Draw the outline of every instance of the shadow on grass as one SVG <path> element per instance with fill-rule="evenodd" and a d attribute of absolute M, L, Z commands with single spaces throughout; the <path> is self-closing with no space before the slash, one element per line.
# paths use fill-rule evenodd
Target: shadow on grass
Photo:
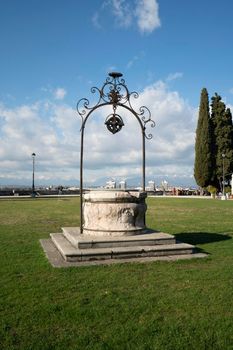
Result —
<path fill-rule="evenodd" d="M 177 240 L 182 242 L 187 243 L 194 245 L 210 243 L 223 241 L 231 239 L 232 237 L 229 236 L 224 234 L 220 234 L 203 232 L 183 232 L 181 233 L 175 235 L 175 236 Z"/>

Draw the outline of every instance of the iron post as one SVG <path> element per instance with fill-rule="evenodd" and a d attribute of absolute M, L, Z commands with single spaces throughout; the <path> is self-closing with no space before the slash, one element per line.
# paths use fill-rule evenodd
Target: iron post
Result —
<path fill-rule="evenodd" d="M 32 195 L 34 198 L 35 194 L 35 158 L 36 154 L 34 153 L 32 153 Z"/>

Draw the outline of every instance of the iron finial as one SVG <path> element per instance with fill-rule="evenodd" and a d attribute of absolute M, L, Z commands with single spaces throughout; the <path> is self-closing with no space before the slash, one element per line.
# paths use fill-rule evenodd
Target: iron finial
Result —
<path fill-rule="evenodd" d="M 123 74 L 118 72 L 111 72 L 110 71 L 109 76 L 115 79 L 116 78 L 121 78 L 119 77 L 123 76 Z"/>

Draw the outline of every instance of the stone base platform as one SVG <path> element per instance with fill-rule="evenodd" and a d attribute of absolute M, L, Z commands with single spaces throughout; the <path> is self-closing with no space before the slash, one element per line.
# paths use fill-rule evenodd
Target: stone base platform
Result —
<path fill-rule="evenodd" d="M 199 254 L 195 253 L 195 247 L 189 244 L 177 242 L 176 241 L 174 236 L 166 233 L 148 230 L 147 233 L 130 236 L 110 237 L 111 236 L 94 237 L 86 236 L 80 233 L 80 229 L 75 227 L 66 227 L 62 229 L 63 233 L 51 233 L 51 240 L 43 240 L 41 243 L 45 251 L 48 258 L 50 259 L 51 253 L 53 257 L 56 252 L 63 257 L 64 262 L 69 263 L 77 263 L 105 261 L 105 263 L 118 261 L 119 262 L 126 261 L 131 261 L 135 259 L 139 260 L 151 258 L 157 258 L 174 257 L 179 258 L 192 256 L 193 257 L 204 257 Z"/>

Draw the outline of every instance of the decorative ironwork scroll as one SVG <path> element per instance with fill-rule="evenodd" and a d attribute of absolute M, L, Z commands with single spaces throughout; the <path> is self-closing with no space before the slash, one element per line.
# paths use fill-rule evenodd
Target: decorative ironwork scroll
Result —
<path fill-rule="evenodd" d="M 117 110 L 119 106 L 127 110 L 136 117 L 140 125 L 142 134 L 142 190 L 145 191 L 145 139 L 152 139 L 152 133 L 146 133 L 146 128 L 148 124 L 151 128 L 155 127 L 155 123 L 152 119 L 150 110 L 145 106 L 141 106 L 137 111 L 133 108 L 131 100 L 139 97 L 138 93 L 134 91 L 130 93 L 123 78 L 122 79 L 122 74 L 117 72 L 111 72 L 102 87 L 103 88 L 93 87 L 91 88 L 91 92 L 98 95 L 97 101 L 94 105 L 90 106 L 90 101 L 86 98 L 80 99 L 77 104 L 77 111 L 80 116 L 82 121 L 81 128 L 81 137 L 80 160 L 80 215 L 81 217 L 80 230 L 82 234 L 83 230 L 83 206 L 82 208 L 83 200 L 83 157 L 84 135 L 84 131 L 87 120 L 91 114 L 99 108 L 109 105 L 112 106 L 113 111 L 106 117 L 105 124 L 108 130 L 113 134 L 118 133 L 124 125 L 123 119 Z"/>

